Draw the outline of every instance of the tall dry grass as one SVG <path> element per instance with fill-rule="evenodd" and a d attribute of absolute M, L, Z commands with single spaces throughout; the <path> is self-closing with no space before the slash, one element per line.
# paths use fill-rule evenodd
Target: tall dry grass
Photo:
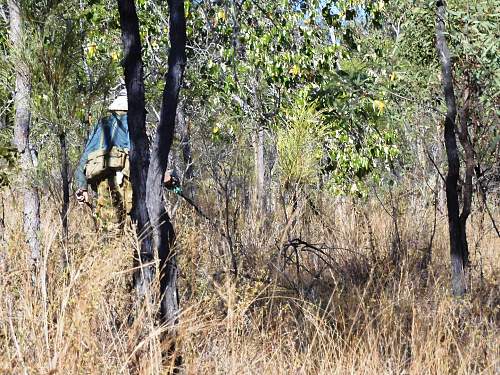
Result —
<path fill-rule="evenodd" d="M 180 204 L 174 219 L 178 237 L 177 246 L 181 270 L 180 285 L 182 311 L 177 331 L 177 352 L 184 359 L 179 372 L 190 374 L 500 374 L 499 346 L 499 240 L 479 214 L 473 216 L 470 229 L 472 264 L 469 295 L 460 301 L 449 296 L 448 245 L 444 215 L 437 212 L 431 263 L 423 271 L 421 260 L 427 249 L 434 226 L 434 207 L 406 202 L 399 207 L 397 244 L 392 218 L 380 203 L 365 205 L 323 198 L 313 210 L 306 203 L 298 205 L 298 213 L 285 218 L 278 208 L 265 220 L 259 215 L 237 213 L 231 220 L 233 248 L 239 267 L 239 277 L 230 276 L 231 259 L 227 241 L 187 206 Z M 84 208 L 72 207 L 70 213 L 70 239 L 66 247 L 61 244 L 59 219 L 55 206 L 44 201 L 41 237 L 43 248 L 41 271 L 36 285 L 32 286 L 22 233 L 22 211 L 14 196 L 4 196 L 6 208 L 6 261 L 0 277 L 0 372 L 8 374 L 157 374 L 168 373 L 174 363 L 162 357 L 162 351 L 168 344 L 165 329 L 155 323 L 153 305 L 135 306 L 129 288 L 134 241 L 131 234 L 115 239 L 105 240 L 95 235 L 89 214 Z M 402 255 L 398 266 L 392 263 L 391 253 L 395 245 Z M 68 267 L 64 269 L 60 261 L 63 251 L 71 257 Z M 283 241 L 292 244 L 284 250 Z"/>

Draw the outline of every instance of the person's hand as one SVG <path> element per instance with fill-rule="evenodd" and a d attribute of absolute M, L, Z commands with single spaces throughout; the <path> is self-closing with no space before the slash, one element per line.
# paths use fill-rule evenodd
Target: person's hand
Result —
<path fill-rule="evenodd" d="M 180 186 L 180 182 L 178 178 L 175 173 L 171 170 L 167 170 L 164 176 L 164 180 L 163 181 L 164 185 L 167 189 L 172 190 L 175 188 Z"/>
<path fill-rule="evenodd" d="M 78 189 L 75 193 L 76 198 L 79 204 L 89 203 L 89 195 L 87 190 L 82 189 Z"/>
<path fill-rule="evenodd" d="M 171 171 L 169 170 L 167 170 L 164 175 L 163 181 L 164 185 L 168 185 L 171 181 L 172 177 L 171 176 Z"/>

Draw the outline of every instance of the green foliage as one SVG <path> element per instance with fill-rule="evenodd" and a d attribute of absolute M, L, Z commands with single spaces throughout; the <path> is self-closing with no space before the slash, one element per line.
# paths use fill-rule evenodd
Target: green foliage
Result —
<path fill-rule="evenodd" d="M 386 79 L 387 72 L 378 72 L 360 59 L 354 57 L 349 60 L 344 60 L 338 70 L 322 83 L 319 90 L 313 92 L 313 97 L 317 99 L 325 115 L 325 121 L 329 130 L 329 137 L 325 139 L 325 146 L 326 158 L 323 167 L 330 179 L 329 184 L 332 190 L 336 192 L 350 192 L 355 194 L 364 189 L 363 179 L 369 175 L 376 177 L 382 173 L 392 160 L 399 155 L 397 132 L 397 123 L 392 123 L 390 101 L 386 94 L 385 81 L 390 81 L 390 77 Z"/>
<path fill-rule="evenodd" d="M 188 39 L 188 63 L 182 92 L 191 129 L 201 140 L 205 151 L 225 164 L 236 144 L 241 146 L 242 173 L 253 168 L 253 139 L 256 129 L 266 129 L 266 153 L 276 155 L 282 181 L 304 184 L 321 183 L 335 193 L 364 194 L 368 182 L 379 181 L 396 163 L 407 169 L 416 159 L 415 145 L 410 140 L 425 132 L 437 134 L 443 108 L 438 61 L 436 57 L 434 4 L 429 2 L 383 1 L 338 0 L 334 1 L 200 1 L 185 1 Z M 88 130 L 87 121 L 90 112 L 96 120 L 106 110 L 111 89 L 122 75 L 119 21 L 116 4 L 97 0 L 43 1 L 23 0 L 23 8 L 28 21 L 30 42 L 19 57 L 9 50 L 4 28 L 0 33 L 0 47 L 6 51 L 1 56 L 0 99 L 9 126 L 12 116 L 9 102 L 13 81 L 8 66 L 21 56 L 29 61 L 33 76 L 34 137 L 40 149 L 43 168 L 51 168 L 57 138 L 52 135 L 65 131 L 70 139 L 70 155 L 75 159 Z M 491 0 L 481 0 L 468 4 L 454 0 L 449 2 L 450 46 L 454 57 L 458 103 L 462 102 L 465 82 L 473 82 L 478 89 L 474 101 L 475 115 L 480 123 L 478 158 L 489 165 L 493 163 L 498 147 L 498 131 L 495 126 L 498 116 L 498 97 L 500 82 L 498 44 L 499 5 Z M 157 121 L 168 57 L 168 8 L 166 2 L 136 1 L 140 20 L 150 125 Z M 199 163 L 210 163 L 207 157 Z"/>
<path fill-rule="evenodd" d="M 0 187 L 8 185 L 12 174 L 15 170 L 16 165 L 17 161 L 17 151 L 14 147 L 8 146 L 3 146 L 0 142 Z"/>
<path fill-rule="evenodd" d="M 10 89 L 12 86 L 13 78 L 9 71 L 8 53 L 9 45 L 8 25 L 5 19 L 0 18 L 0 117 L 8 110 L 8 103 L 10 95 Z"/>
<path fill-rule="evenodd" d="M 426 68 L 438 64 L 437 55 L 435 51 L 435 16 L 434 3 L 426 3 L 422 2 L 419 6 L 412 7 L 406 16 L 406 27 L 401 30 L 400 43 L 398 47 L 400 51 L 400 55 L 414 67 L 422 67 Z"/>
<path fill-rule="evenodd" d="M 320 164 L 323 154 L 323 141 L 327 135 L 327 130 L 322 112 L 317 110 L 315 103 L 308 103 L 306 96 L 300 96 L 291 103 L 290 107 L 285 109 L 280 123 L 276 130 L 276 143 L 278 155 L 278 163 L 280 170 L 280 175 L 285 186 L 292 184 L 313 185 L 319 182 L 320 172 Z"/>
<path fill-rule="evenodd" d="M 450 49 L 454 58 L 456 88 L 459 105 L 464 105 L 465 97 L 469 95 L 471 104 L 470 115 L 471 121 L 469 133 L 473 143 L 476 161 L 488 174 L 482 177 L 487 181 L 497 179 L 499 171 L 498 161 L 500 156 L 498 119 L 500 114 L 498 103 L 500 96 L 500 61 L 499 50 L 500 30 L 498 26 L 500 21 L 500 3 L 490 0 L 479 0 L 466 5 L 459 1 L 451 1 L 448 6 L 448 18 L 451 29 L 449 37 L 450 41 Z"/>
<path fill-rule="evenodd" d="M 120 33 L 117 21 L 117 12 L 115 4 L 93 0 L 49 1 L 22 0 L 20 4 L 23 17 L 23 25 L 25 38 L 23 51 L 14 51 L 7 42 L 4 47 L 0 33 L 0 47 L 3 49 L 0 64 L 6 68 L 1 70 L 0 79 L 6 92 L 0 91 L 1 114 L 7 113 L 7 124 L 9 128 L 13 122 L 13 109 L 10 97 L 13 86 L 12 66 L 20 61 L 28 65 L 31 81 L 31 147 L 37 149 L 39 157 L 38 169 L 39 181 L 45 181 L 59 169 L 60 158 L 59 151 L 59 138 L 63 133 L 66 138 L 71 164 L 76 162 L 89 130 L 88 121 L 92 113 L 94 119 L 101 116 L 109 103 L 107 96 L 122 74 L 118 54 L 121 49 Z M 8 128 L 2 131 L 9 138 L 13 136 Z M 9 143 L 0 142 L 0 147 Z"/>
<path fill-rule="evenodd" d="M 482 0 L 467 2 L 457 0 L 447 2 L 447 12 L 446 19 L 448 44 L 453 58 L 454 78 L 454 85 L 459 114 L 467 96 L 470 101 L 470 123 L 468 127 L 468 135 L 474 144 L 475 162 L 490 171 L 497 171 L 495 165 L 499 156 L 497 143 L 494 141 L 498 132 L 498 99 L 500 91 L 500 60 L 498 52 L 500 5 L 494 0 Z M 399 106 L 395 115 L 403 121 L 414 118 L 420 117 L 414 129 L 409 129 L 408 134 L 436 130 L 435 123 L 442 123 L 446 109 L 442 92 L 440 71 L 435 44 L 435 4 L 419 0 L 408 12 L 401 12 L 408 7 L 406 1 L 396 1 L 386 8 L 384 16 L 398 26 L 399 31 L 394 44 L 392 66 L 398 77 L 390 88 L 390 93 L 395 101 L 402 98 L 407 102 Z M 410 163 L 416 155 L 415 149 L 405 144 L 407 155 L 406 162 Z M 438 139 L 432 140 L 423 139 L 424 143 L 439 143 L 440 134 Z"/>
<path fill-rule="evenodd" d="M 363 2 L 325 2 L 307 1 L 298 3 L 291 1 L 253 3 L 244 1 L 240 6 L 222 0 L 215 5 L 210 2 L 202 1 L 188 5 L 188 36 L 193 46 L 189 50 L 185 95 L 193 101 L 193 105 L 208 109 L 208 118 L 223 113 L 239 119 L 239 125 L 250 135 L 256 127 L 263 126 L 271 129 L 277 139 L 278 164 L 284 179 L 304 183 L 326 178 L 334 191 L 349 192 L 354 184 L 363 185 L 363 179 L 384 166 L 398 155 L 395 136 L 397 130 L 388 125 L 390 105 L 385 90 L 394 77 L 391 70 L 379 67 L 384 54 L 391 46 L 388 42 L 370 50 L 371 55 L 364 50 L 372 41 L 362 37 L 364 24 L 370 19 L 372 23 L 380 22 L 384 2 L 367 2 L 364 7 Z M 315 156 L 309 159 L 299 158 L 312 145 L 307 138 L 301 139 L 303 132 L 315 135 Z M 225 127 L 218 124 L 210 129 L 217 140 L 224 139 Z M 309 92 L 303 103 L 297 104 L 297 92 Z M 313 121 L 312 114 L 315 110 L 318 117 Z M 371 56 L 369 60 L 363 60 L 367 55 Z"/>
<path fill-rule="evenodd" d="M 223 115 L 215 116 L 208 122 L 212 125 L 210 135 L 212 141 L 217 144 L 229 144 L 236 141 L 242 135 L 238 133 L 242 130 L 239 128 L 237 118 L 230 116 L 226 114 L 221 114 Z M 205 129 L 208 131 L 211 129 Z"/>

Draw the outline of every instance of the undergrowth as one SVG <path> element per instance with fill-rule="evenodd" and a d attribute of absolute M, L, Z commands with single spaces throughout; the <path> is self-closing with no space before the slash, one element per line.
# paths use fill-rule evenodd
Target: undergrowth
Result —
<path fill-rule="evenodd" d="M 231 217 L 231 228 L 200 218 L 186 203 L 180 203 L 174 214 L 180 270 L 181 313 L 175 336 L 177 356 L 164 356 L 174 336 L 156 322 L 154 304 L 135 305 L 130 286 L 133 254 L 136 243 L 132 232 L 116 239 L 105 239 L 95 233 L 89 212 L 79 206 L 70 209 L 70 237 L 67 244 L 61 243 L 59 218 L 56 207 L 47 200 L 43 205 L 41 238 L 43 246 L 42 264 L 36 283 L 32 284 L 22 232 L 22 211 L 16 197 L 4 195 L 6 235 L 0 285 L 0 372 L 8 374 L 101 374 L 130 373 L 153 374 L 168 373 L 174 365 L 173 357 L 182 358 L 179 373 L 197 374 L 498 374 L 500 370 L 499 313 L 500 295 L 498 285 L 500 240 L 474 215 L 469 229 L 472 261 L 469 277 L 470 291 L 464 299 L 450 298 L 448 242 L 445 214 L 437 212 L 435 226 L 433 207 L 403 207 L 396 219 L 398 233 L 395 233 L 394 220 L 379 202 L 363 205 L 339 199 L 323 198 L 312 208 L 307 202 L 296 205 L 297 214 L 283 213 L 277 208 L 267 215 L 247 211 Z M 238 274 L 234 275 L 231 256 L 238 263 Z M 70 257 L 66 268 L 61 261 L 64 252 Z M 226 237 L 231 236 L 232 250 Z"/>

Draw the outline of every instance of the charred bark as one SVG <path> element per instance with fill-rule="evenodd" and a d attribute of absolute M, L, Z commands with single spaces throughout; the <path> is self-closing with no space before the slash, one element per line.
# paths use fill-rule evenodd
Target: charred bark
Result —
<path fill-rule="evenodd" d="M 459 219 L 460 221 L 460 231 L 464 266 L 467 267 L 469 263 L 469 258 L 468 243 L 466 233 L 466 224 L 471 211 L 473 192 L 474 158 L 474 148 L 469 133 L 468 126 L 470 122 L 470 81 L 467 76 L 467 86 L 465 90 L 463 106 L 459 114 L 460 129 L 458 132 L 458 138 L 464 150 L 465 162 L 465 177 L 462 195 L 462 200 L 463 204 Z"/>
<path fill-rule="evenodd" d="M 1 192 L 0 193 L 0 273 L 1 273 L 5 272 L 6 268 L 7 254 L 7 245 L 5 237 L 5 225 L 4 216 L 5 210 L 3 196 Z"/>
<path fill-rule="evenodd" d="M 133 190 L 133 203 L 132 218 L 137 224 L 137 231 L 142 243 L 138 263 L 152 263 L 155 249 L 158 253 L 160 266 L 160 315 L 162 322 L 172 324 L 177 321 L 179 306 L 177 287 L 177 270 L 176 257 L 172 250 L 175 239 L 175 233 L 165 208 L 163 196 L 163 177 L 167 168 L 168 158 L 174 135 L 177 105 L 186 59 L 185 53 L 186 33 L 184 2 L 180 0 L 168 0 L 170 12 L 170 40 L 171 44 L 168 63 L 168 71 L 163 96 L 160 119 L 152 149 L 151 161 L 145 126 L 145 106 L 143 72 L 138 18 L 133 0 L 118 0 L 124 50 L 124 67 L 129 106 L 128 116 L 131 148 L 130 153 L 131 179 Z M 134 277 L 134 284 L 139 297 L 143 297 L 147 292 L 153 275 L 153 268 L 149 265 L 141 267 Z"/>
<path fill-rule="evenodd" d="M 457 145 L 456 134 L 456 127 L 455 123 L 457 115 L 457 110 L 453 82 L 453 66 L 445 35 L 446 35 L 445 14 L 446 16 L 446 6 L 443 0 L 436 1 L 436 46 L 441 64 L 442 76 L 442 82 L 447 109 L 444 127 L 444 138 L 448 164 L 448 170 L 445 183 L 446 189 L 448 220 L 450 243 L 451 266 L 452 278 L 452 291 L 455 296 L 462 296 L 466 291 L 466 280 L 465 276 L 466 258 L 463 242 L 466 237 L 466 232 L 462 233 L 462 227 L 459 214 L 459 199 L 457 186 L 459 178 L 460 168 L 460 163 Z"/>
<path fill-rule="evenodd" d="M 21 58 L 14 66 L 16 78 L 16 85 L 14 97 L 15 116 L 14 123 L 14 142 L 18 151 L 21 170 L 20 182 L 21 190 L 24 196 L 24 209 L 23 222 L 26 241 L 30 250 L 30 263 L 36 272 L 38 268 L 40 257 L 40 247 L 38 235 L 40 227 L 40 206 L 38 190 L 32 184 L 33 177 L 32 175 L 34 167 L 31 153 L 29 136 L 31 115 L 30 108 L 30 97 L 31 93 L 30 74 L 27 64 Z M 10 36 L 14 50 L 22 51 L 24 47 L 24 40 L 22 20 L 18 1 L 10 0 L 8 2 L 10 17 Z"/>
<path fill-rule="evenodd" d="M 174 230 L 165 208 L 163 193 L 163 177 L 167 168 L 168 156 L 173 140 L 179 92 L 181 87 L 186 59 L 185 49 L 186 39 L 186 26 L 183 0 L 169 0 L 168 4 L 170 12 L 169 27 L 170 48 L 168 62 L 168 70 L 165 80 L 160 118 L 152 149 L 152 156 L 147 179 L 147 207 L 153 230 L 153 240 L 154 246 L 158 252 L 160 261 L 161 318 L 166 323 L 173 324 L 177 321 L 179 307 L 177 287 L 177 266 L 176 257 L 173 248 L 175 237 Z"/>
<path fill-rule="evenodd" d="M 128 96 L 128 120 L 130 139 L 130 149 L 129 153 L 130 163 L 130 178 L 133 190 L 133 205 L 131 215 L 133 221 L 136 225 L 137 234 L 140 241 L 139 255 L 134 259 L 134 265 L 137 269 L 134 274 L 134 287 L 140 300 L 148 293 L 153 276 L 153 268 L 152 264 L 154 257 L 150 234 L 148 209 L 146 203 L 147 179 L 149 163 L 149 144 L 146 132 L 145 115 L 145 95 L 139 24 L 134 0 L 118 0 L 124 57 L 122 64 L 124 69 L 125 80 Z"/>
<path fill-rule="evenodd" d="M 66 135 L 65 130 L 59 134 L 59 138 L 61 157 L 61 175 L 62 183 L 63 197 L 60 215 L 61 215 L 63 240 L 66 245 L 68 238 L 68 215 L 70 194 L 69 193 L 69 163 L 67 145 L 66 139 Z"/>

